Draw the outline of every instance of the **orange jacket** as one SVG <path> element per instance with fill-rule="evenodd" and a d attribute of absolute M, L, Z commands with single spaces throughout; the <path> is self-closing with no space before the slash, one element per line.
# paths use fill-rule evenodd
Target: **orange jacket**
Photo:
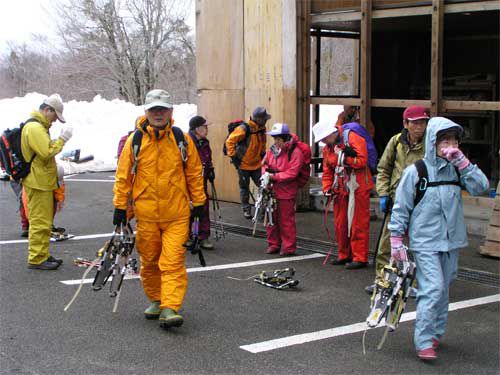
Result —
<path fill-rule="evenodd" d="M 346 175 L 350 175 L 353 169 L 356 176 L 356 180 L 359 185 L 358 189 L 363 190 L 370 190 L 373 186 L 372 176 L 368 166 L 368 153 L 365 139 L 353 131 L 349 131 L 348 143 L 356 152 L 358 157 L 345 157 L 344 162 Z M 323 150 L 323 175 L 322 179 L 323 193 L 331 189 L 335 178 L 335 171 L 338 161 L 338 157 L 334 150 L 335 145 L 331 146 L 326 146 Z M 338 179 L 338 187 L 334 192 L 347 192 L 343 179 Z M 339 139 L 343 140 L 343 129 L 339 126 Z M 341 141 L 338 146 L 343 149 L 345 145 Z"/>
<path fill-rule="evenodd" d="M 203 182 L 202 167 L 195 145 L 189 135 L 185 134 L 187 154 L 187 160 L 184 166 L 172 129 L 173 121 L 156 134 L 152 127 L 147 125 L 143 131 L 143 125 L 146 125 L 146 117 L 142 116 L 136 120 L 136 127 L 144 133 L 138 158 L 137 171 L 134 179 L 131 172 L 134 161 L 132 149 L 132 133 L 126 142 L 119 160 L 117 169 L 113 203 L 116 208 L 127 210 L 129 195 L 132 199 L 134 212 L 137 220 L 157 222 L 163 222 L 189 218 L 190 212 L 189 201 L 195 206 L 202 206 L 206 199 Z"/>
<path fill-rule="evenodd" d="M 250 126 L 250 131 L 248 147 L 244 155 L 240 165 L 240 169 L 245 170 L 255 170 L 261 168 L 261 162 L 266 152 L 266 140 L 265 127 L 261 127 L 250 119 L 248 123 Z M 236 154 L 236 147 L 238 143 L 245 140 L 246 133 L 243 127 L 239 126 L 230 134 L 226 141 L 227 155 L 233 158 Z"/>

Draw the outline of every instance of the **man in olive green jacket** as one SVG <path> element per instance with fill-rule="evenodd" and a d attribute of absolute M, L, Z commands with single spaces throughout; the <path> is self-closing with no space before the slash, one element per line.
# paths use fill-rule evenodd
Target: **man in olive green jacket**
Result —
<path fill-rule="evenodd" d="M 403 112 L 403 120 L 404 128 L 401 133 L 396 134 L 390 139 L 380 160 L 377 166 L 376 190 L 380 198 L 380 207 L 382 212 L 385 213 L 376 258 L 376 281 L 383 278 L 383 267 L 389 263 L 391 253 L 390 238 L 390 233 L 386 226 L 390 223 L 392 203 L 394 200 L 396 190 L 403 172 L 406 167 L 414 163 L 418 160 L 424 158 L 424 136 L 427 123 L 429 116 L 427 110 L 421 106 L 410 106 Z M 366 292 L 372 294 L 375 284 L 365 287 Z"/>
<path fill-rule="evenodd" d="M 26 161 L 32 160 L 29 174 L 22 181 L 28 198 L 29 226 L 29 246 L 28 269 L 53 270 L 59 267 L 62 261 L 51 256 L 49 252 L 50 235 L 53 222 L 54 198 L 54 190 L 58 188 L 58 177 L 55 157 L 62 149 L 64 145 L 72 136 L 72 128 L 63 128 L 58 139 L 51 141 L 49 131 L 53 122 L 58 120 L 64 123 L 63 110 L 63 104 L 59 95 L 54 94 L 43 101 L 38 110 L 32 112 L 30 118 L 23 127 L 21 138 L 21 149 L 23 156 Z"/>

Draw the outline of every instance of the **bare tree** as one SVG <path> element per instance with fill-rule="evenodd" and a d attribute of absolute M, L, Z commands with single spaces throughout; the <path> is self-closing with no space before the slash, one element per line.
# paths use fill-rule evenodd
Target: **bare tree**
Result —
<path fill-rule="evenodd" d="M 172 71 L 173 67 L 184 69 L 183 63 L 194 61 L 194 43 L 188 36 L 189 28 L 185 22 L 185 3 L 180 0 L 71 0 L 57 7 L 60 22 L 58 27 L 66 48 L 73 58 L 81 63 L 75 66 L 93 74 L 101 80 L 112 84 L 124 99 L 141 105 L 145 93 L 155 87 L 158 82 L 164 80 L 162 76 Z M 186 77 L 187 74 L 179 74 L 174 68 L 174 75 L 183 77 L 186 81 L 194 81 L 194 77 Z M 85 65 L 93 69 L 85 69 Z M 196 83 L 190 82 L 193 87 Z"/>

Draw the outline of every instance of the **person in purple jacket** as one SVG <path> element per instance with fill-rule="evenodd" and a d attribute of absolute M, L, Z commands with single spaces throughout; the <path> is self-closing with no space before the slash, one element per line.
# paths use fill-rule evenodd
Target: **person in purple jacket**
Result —
<path fill-rule="evenodd" d="M 201 116 L 194 116 L 189 123 L 189 134 L 195 144 L 203 167 L 204 187 L 206 196 L 208 197 L 208 182 L 213 183 L 215 178 L 214 168 L 212 162 L 212 153 L 209 142 L 207 138 L 208 132 L 208 124 L 205 118 Z M 209 241 L 210 233 L 209 200 L 207 199 L 204 206 L 203 214 L 200 218 L 199 227 L 200 248 L 207 250 L 213 250 L 214 248 L 213 244 Z M 191 239 L 185 244 L 189 247 Z"/>

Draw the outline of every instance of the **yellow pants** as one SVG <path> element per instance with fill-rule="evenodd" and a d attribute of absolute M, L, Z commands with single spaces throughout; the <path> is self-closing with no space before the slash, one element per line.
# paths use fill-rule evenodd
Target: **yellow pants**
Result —
<path fill-rule="evenodd" d="M 49 248 L 52 224 L 53 224 L 54 196 L 52 190 L 46 191 L 34 189 L 24 186 L 28 200 L 29 236 L 29 248 L 28 263 L 33 264 L 39 264 L 45 262 L 49 256 Z"/>
<path fill-rule="evenodd" d="M 189 218 L 170 222 L 158 222 L 137 221 L 136 247 L 140 256 L 141 266 L 140 274 L 146 296 L 152 301 L 160 301 L 160 309 L 171 308 L 177 312 L 181 307 L 187 288 L 188 282 L 185 264 L 185 249 L 183 245 L 189 237 Z"/>

